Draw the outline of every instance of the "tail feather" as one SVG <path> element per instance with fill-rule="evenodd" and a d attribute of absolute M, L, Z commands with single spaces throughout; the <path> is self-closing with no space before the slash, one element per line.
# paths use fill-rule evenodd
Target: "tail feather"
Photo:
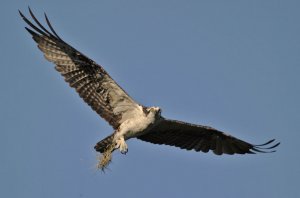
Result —
<path fill-rule="evenodd" d="M 111 135 L 98 142 L 94 147 L 94 149 L 98 152 L 102 153 L 106 151 L 113 142 L 114 136 L 114 134 L 111 134 Z"/>

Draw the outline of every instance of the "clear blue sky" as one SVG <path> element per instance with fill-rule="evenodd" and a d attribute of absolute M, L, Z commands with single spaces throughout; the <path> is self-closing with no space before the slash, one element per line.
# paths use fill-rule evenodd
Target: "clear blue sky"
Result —
<path fill-rule="evenodd" d="M 247 1 L 169 1 L 163 0 L 143 1 L 139 0 L 71 1 L 52 0 L 47 2 L 35 1 L 0 1 L 1 38 L 0 119 L 0 197 L 46 198 L 61 197 L 173 197 L 210 197 L 237 198 L 270 197 L 274 198 L 299 197 L 300 158 L 298 148 L 300 136 L 300 11 L 300 1 L 263 1 L 259 0 Z M 161 106 L 165 117 L 213 126 L 252 143 L 261 143 L 274 137 L 282 142 L 276 153 L 244 156 L 220 156 L 186 151 L 171 147 L 154 145 L 136 140 L 129 140 L 129 153 L 125 156 L 117 152 L 113 155 L 113 162 L 105 175 L 96 170 L 97 154 L 93 148 L 95 143 L 112 132 L 112 128 L 92 111 L 63 80 L 50 63 L 45 60 L 28 33 L 24 29 L 25 24 L 18 15 L 17 9 L 21 9 L 26 15 L 29 4 L 38 18 L 42 19 L 43 11 L 47 13 L 55 29 L 64 40 L 102 65 L 121 86 L 140 104 Z"/>

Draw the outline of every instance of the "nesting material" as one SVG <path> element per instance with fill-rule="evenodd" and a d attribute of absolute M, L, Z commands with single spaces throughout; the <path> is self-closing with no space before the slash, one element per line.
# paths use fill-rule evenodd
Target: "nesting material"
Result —
<path fill-rule="evenodd" d="M 113 152 L 115 147 L 114 144 L 110 144 L 102 154 L 100 158 L 99 162 L 97 166 L 97 168 L 102 170 L 103 172 L 107 168 L 110 163 L 112 159 L 112 152 Z"/>

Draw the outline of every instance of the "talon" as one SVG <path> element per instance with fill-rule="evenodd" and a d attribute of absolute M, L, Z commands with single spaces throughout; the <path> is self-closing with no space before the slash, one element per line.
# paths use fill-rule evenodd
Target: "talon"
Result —
<path fill-rule="evenodd" d="M 116 140 L 116 144 L 115 149 L 118 149 L 119 148 L 121 153 L 124 154 L 126 154 L 128 151 L 128 147 L 123 137 L 120 137 L 122 138 Z"/>

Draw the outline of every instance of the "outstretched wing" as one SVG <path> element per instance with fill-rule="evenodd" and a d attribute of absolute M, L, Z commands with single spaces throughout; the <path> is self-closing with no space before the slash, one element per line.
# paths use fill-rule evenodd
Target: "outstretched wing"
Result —
<path fill-rule="evenodd" d="M 222 155 L 223 153 L 232 155 L 236 153 L 240 154 L 262 152 L 274 152 L 274 150 L 269 150 L 278 146 L 281 143 L 279 143 L 265 147 L 275 141 L 271 140 L 263 144 L 259 145 L 255 145 L 251 144 L 220 131 L 210 127 L 200 125 L 196 125 L 174 120 L 162 120 L 161 122 L 147 133 L 143 135 L 138 137 L 138 139 L 156 144 L 163 144 L 178 147 L 182 149 L 190 150 L 193 149 L 198 152 L 201 151 L 207 153 L 210 149 L 217 155 Z"/>
<path fill-rule="evenodd" d="M 45 14 L 45 18 L 50 30 L 48 30 L 38 21 L 29 8 L 30 14 L 37 26 L 31 22 L 19 11 L 20 14 L 23 19 L 32 29 L 25 27 L 27 31 L 31 34 L 34 40 L 38 44 L 38 48 L 43 52 L 46 59 L 52 62 L 56 65 L 55 68 L 64 77 L 66 82 L 68 82 L 71 87 L 75 88 L 82 99 L 95 111 L 116 129 L 120 124 L 122 117 L 125 114 L 135 110 L 138 106 L 138 104 L 116 83 L 102 67 L 65 42 L 57 35 Z"/>

